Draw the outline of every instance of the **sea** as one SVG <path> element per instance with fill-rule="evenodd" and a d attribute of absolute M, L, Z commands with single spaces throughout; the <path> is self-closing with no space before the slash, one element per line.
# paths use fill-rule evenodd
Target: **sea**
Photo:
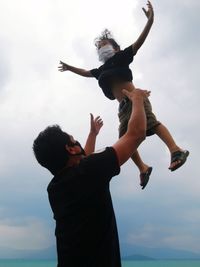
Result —
<path fill-rule="evenodd" d="M 200 260 L 156 260 L 154 261 L 122 261 L 122 267 L 200 267 Z M 54 260 L 23 260 L 15 259 L 17 260 L 11 259 L 4 259 L 6 260 L 0 259 L 0 267 L 56 267 L 56 261 Z"/>

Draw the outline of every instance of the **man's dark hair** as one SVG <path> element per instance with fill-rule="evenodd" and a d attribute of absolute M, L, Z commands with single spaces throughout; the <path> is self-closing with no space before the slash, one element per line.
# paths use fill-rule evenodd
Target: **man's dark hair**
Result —
<path fill-rule="evenodd" d="M 52 125 L 54 126 L 49 126 L 43 131 L 39 133 L 38 137 L 34 140 L 33 144 L 33 148 L 34 154 L 37 160 L 42 166 L 46 168 L 54 175 L 59 171 L 65 167 L 69 157 L 67 152 L 65 146 L 66 145 L 71 143 L 70 137 L 67 133 L 63 132 L 59 125 Z"/>
<path fill-rule="evenodd" d="M 95 38 L 95 45 L 98 49 L 99 45 L 99 41 L 100 42 L 104 40 L 108 40 L 113 47 L 115 49 L 119 49 L 120 51 L 120 47 L 118 43 L 116 42 L 111 33 L 108 29 L 105 29 L 101 34 L 99 37 Z"/>

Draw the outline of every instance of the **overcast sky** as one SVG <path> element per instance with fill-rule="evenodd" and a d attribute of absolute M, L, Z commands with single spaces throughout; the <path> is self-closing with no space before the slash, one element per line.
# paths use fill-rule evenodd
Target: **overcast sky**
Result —
<path fill-rule="evenodd" d="M 37 164 L 32 152 L 32 143 L 37 134 L 48 125 L 56 123 L 84 144 L 89 128 L 89 113 L 102 116 L 105 124 L 98 137 L 97 149 L 113 144 L 118 136 L 117 102 L 105 98 L 95 79 L 84 78 L 69 72 L 61 73 L 57 71 L 59 60 L 87 69 L 91 69 L 100 65 L 94 45 L 94 38 L 99 35 L 104 28 L 109 28 L 123 49 L 134 42 L 147 22 L 141 7 L 146 6 L 146 2 L 142 0 L 107 1 L 75 0 L 71 1 L 57 0 L 0 0 L 0 120 L 1 124 L 0 139 L 0 246 L 25 249 L 44 248 L 54 245 L 54 223 L 48 201 L 46 189 L 52 175 Z M 121 174 L 113 179 L 111 188 L 120 236 L 120 242 L 150 247 L 166 247 L 191 250 L 200 253 L 200 201 L 199 134 L 200 125 L 199 106 L 200 92 L 199 57 L 200 37 L 199 31 L 200 21 L 199 15 L 200 5 L 199 0 L 178 0 L 153 1 L 155 20 L 151 31 L 145 43 L 130 66 L 133 72 L 134 84 L 138 87 L 151 90 L 151 100 L 155 114 L 170 130 L 178 145 L 191 152 L 186 165 L 174 172 L 168 170 L 170 155 L 165 145 L 155 136 L 147 138 L 139 149 L 145 162 L 153 167 L 151 179 L 145 190 L 140 189 L 138 171 L 130 160 L 121 169 Z"/>

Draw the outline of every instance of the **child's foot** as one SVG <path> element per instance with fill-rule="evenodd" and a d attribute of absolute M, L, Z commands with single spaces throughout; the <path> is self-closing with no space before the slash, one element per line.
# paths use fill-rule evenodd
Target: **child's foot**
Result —
<path fill-rule="evenodd" d="M 187 158 L 189 155 L 189 151 L 185 150 L 181 151 L 183 150 L 179 150 L 174 152 L 171 154 L 171 163 L 169 167 L 170 170 L 173 171 L 174 171 L 180 167 L 186 162 Z"/>
<path fill-rule="evenodd" d="M 140 173 L 140 184 L 142 188 L 140 189 L 144 189 L 146 186 L 149 180 L 151 172 L 152 172 L 152 167 L 147 167 L 149 168 L 145 171 L 147 172 L 144 172 Z"/>

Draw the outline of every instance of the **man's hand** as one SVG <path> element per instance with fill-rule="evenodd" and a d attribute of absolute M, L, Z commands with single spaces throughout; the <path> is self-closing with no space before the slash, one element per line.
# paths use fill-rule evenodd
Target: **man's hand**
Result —
<path fill-rule="evenodd" d="M 99 132 L 102 126 L 103 126 L 103 122 L 101 118 L 99 117 L 101 116 L 97 116 L 94 120 L 94 118 L 93 114 L 90 113 L 90 133 L 96 135 L 98 135 Z"/>
<path fill-rule="evenodd" d="M 63 72 L 69 70 L 69 68 L 68 64 L 64 63 L 65 62 L 60 61 L 61 66 L 58 67 L 58 71 Z"/>
<path fill-rule="evenodd" d="M 154 18 L 154 14 L 153 7 L 150 1 L 148 1 L 147 4 L 148 9 L 147 10 L 144 8 L 141 9 L 144 11 L 144 12 L 146 16 L 149 20 Z"/>
<path fill-rule="evenodd" d="M 152 91 L 137 89 L 135 89 L 131 91 L 128 91 L 124 89 L 122 91 L 124 95 L 126 95 L 132 102 L 137 100 L 138 98 L 138 100 L 142 99 L 142 101 L 145 97 L 149 97 L 151 92 Z"/>
<path fill-rule="evenodd" d="M 92 115 L 90 112 L 90 131 L 88 137 L 86 141 L 85 147 L 84 149 L 87 156 L 94 152 L 95 148 L 96 138 L 100 130 L 103 125 L 103 122 L 99 115 L 94 119 L 93 113 Z"/>

